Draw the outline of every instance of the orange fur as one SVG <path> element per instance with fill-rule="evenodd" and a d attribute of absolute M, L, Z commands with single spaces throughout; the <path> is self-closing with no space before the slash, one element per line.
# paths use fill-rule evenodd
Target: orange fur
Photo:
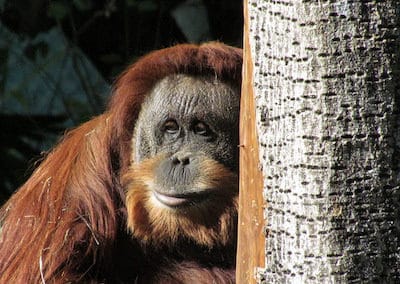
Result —
<path fill-rule="evenodd" d="M 153 171 L 164 155 L 160 155 L 133 166 L 126 176 L 127 184 L 126 204 L 128 213 L 128 225 L 134 237 L 145 242 L 150 242 L 152 246 L 174 245 L 182 238 L 187 238 L 201 245 L 210 247 L 227 245 L 236 233 L 236 227 L 235 220 L 237 208 L 238 179 L 236 175 L 214 160 L 206 159 L 201 162 L 200 169 L 201 174 L 194 187 L 201 189 L 213 189 L 211 200 L 204 201 L 190 207 L 178 210 L 166 207 L 155 200 L 152 191 L 155 187 Z"/>
<path fill-rule="evenodd" d="M 241 83 L 241 73 L 242 57 L 241 50 L 218 43 L 207 43 L 200 45 L 184 44 L 151 53 L 127 68 L 115 84 L 112 100 L 105 113 L 67 133 L 60 143 L 50 152 L 28 180 L 0 210 L 0 283 L 64 283 L 73 282 L 94 283 L 138 282 L 154 274 L 154 270 L 163 271 L 159 266 L 158 254 L 149 259 L 143 257 L 143 252 L 136 242 L 147 241 L 157 244 L 155 233 L 172 242 L 178 239 L 177 234 L 182 232 L 199 243 L 211 246 L 218 242 L 222 244 L 229 242 L 233 228 L 231 214 L 236 215 L 236 198 L 216 196 L 214 209 L 207 213 L 200 207 L 189 214 L 193 221 L 180 214 L 181 221 L 174 221 L 164 209 L 159 210 L 149 200 L 147 186 L 141 185 L 142 181 L 132 175 L 151 177 L 151 172 L 132 170 L 128 175 L 132 181 L 127 202 L 130 216 L 126 217 L 125 192 L 121 184 L 123 176 L 128 172 L 132 150 L 131 139 L 136 120 L 144 99 L 156 82 L 171 74 L 210 75 L 239 87 Z M 217 264 L 225 263 L 225 255 L 229 255 L 231 265 L 234 246 L 212 255 L 212 259 L 223 258 Z M 127 235 L 126 227 L 127 220 L 135 235 L 139 240 Z M 225 175 L 225 171 L 213 165 L 206 165 L 214 168 L 217 174 Z M 225 272 L 218 273 L 218 268 L 214 277 L 225 277 Z M 193 260 L 199 256 L 197 251 L 188 257 Z M 197 271 L 201 274 L 204 264 L 198 264 Z M 224 184 L 232 182 L 231 177 L 227 175 Z M 215 180 L 219 179 L 211 173 L 204 173 Z M 222 205 L 229 205 L 227 210 L 217 209 Z M 164 223 L 169 229 L 165 232 L 160 228 Z M 183 264 L 180 272 L 184 276 L 186 268 Z M 152 269 L 147 268 L 147 264 L 152 265 Z M 206 263 L 214 262 L 207 258 Z M 177 267 L 174 273 L 179 276 Z M 194 228 L 197 223 L 201 229 Z M 217 217 L 217 221 L 208 217 Z"/>
<path fill-rule="evenodd" d="M 98 262 L 105 252 L 108 241 L 115 238 L 116 230 L 116 205 L 110 191 L 114 185 L 106 183 L 113 178 L 109 176 L 99 176 L 98 173 L 112 173 L 106 170 L 109 166 L 109 160 L 107 155 L 96 155 L 97 149 L 106 149 L 109 130 L 104 118 L 100 116 L 68 134 L 59 147 L 52 151 L 37 169 L 29 180 L 4 206 L 1 211 L 2 227 L 0 243 L 0 283 L 38 283 L 44 279 L 60 279 L 77 281 L 84 273 L 83 271 L 78 277 L 63 269 L 66 265 L 72 267 L 74 271 L 87 270 L 87 267 L 80 266 L 82 260 L 75 261 L 75 255 L 89 262 Z M 110 189 L 104 191 L 104 186 Z M 97 245 L 101 242 L 102 246 Z"/>

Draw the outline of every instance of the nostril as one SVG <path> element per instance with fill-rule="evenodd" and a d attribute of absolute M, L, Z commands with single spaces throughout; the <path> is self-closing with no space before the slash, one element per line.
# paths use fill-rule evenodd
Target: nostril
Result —
<path fill-rule="evenodd" d="M 180 164 L 180 160 L 176 157 L 172 157 L 172 163 L 173 165 L 177 165 Z"/>
<path fill-rule="evenodd" d="M 188 165 L 190 162 L 190 160 L 189 156 L 176 156 L 172 157 L 172 164 L 175 165 L 181 164 L 182 165 Z"/>
<path fill-rule="evenodd" d="M 182 157 L 181 160 L 182 165 L 186 165 L 190 163 L 189 157 L 187 155 L 186 157 Z"/>

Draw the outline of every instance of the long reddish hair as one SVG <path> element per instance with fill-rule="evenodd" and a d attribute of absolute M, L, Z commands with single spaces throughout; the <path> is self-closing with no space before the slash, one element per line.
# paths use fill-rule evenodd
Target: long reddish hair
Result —
<path fill-rule="evenodd" d="M 37 283 L 49 281 L 53 283 L 59 283 L 94 280 L 101 277 L 106 278 L 113 268 L 114 249 L 126 225 L 125 195 L 121 185 L 121 178 L 128 169 L 131 155 L 131 140 L 134 126 L 143 100 L 156 82 L 168 75 L 181 73 L 196 75 L 207 74 L 240 86 L 242 58 L 241 50 L 218 43 L 207 43 L 202 45 L 184 44 L 150 53 L 126 69 L 115 84 L 112 99 L 106 112 L 69 132 L 47 156 L 24 185 L 18 190 L 2 208 L 0 212 L 1 227 L 0 238 L 0 283 Z"/>

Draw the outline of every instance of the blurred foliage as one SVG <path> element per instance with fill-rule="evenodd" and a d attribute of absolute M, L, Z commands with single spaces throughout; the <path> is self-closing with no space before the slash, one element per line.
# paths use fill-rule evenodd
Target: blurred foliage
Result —
<path fill-rule="evenodd" d="M 0 203 L 6 199 L 30 174 L 35 165 L 34 161 L 40 158 L 43 151 L 47 151 L 67 127 L 71 127 L 102 111 L 107 99 L 109 87 L 121 71 L 129 64 L 148 51 L 183 42 L 196 42 L 210 40 L 218 40 L 236 46 L 241 46 L 243 21 L 241 0 L 98 0 L 0 0 L 0 63 L 0 131 L 1 135 L 0 162 Z"/>
<path fill-rule="evenodd" d="M 41 143 L 48 142 L 47 148 L 51 144 L 55 142 L 57 138 L 56 134 L 63 130 L 62 123 L 66 117 L 39 116 L 35 115 L 28 116 L 26 115 L 8 115 L 0 114 L 1 129 L 0 136 L 1 145 L 0 154 L 2 161 L 0 164 L 0 179 L 2 183 L 2 189 L 0 192 L 0 199 L 5 199 L 12 192 L 16 185 L 21 183 L 31 174 L 33 167 L 26 168 L 28 164 L 34 162 L 31 160 L 38 160 L 40 157 L 38 150 L 45 146 Z"/>

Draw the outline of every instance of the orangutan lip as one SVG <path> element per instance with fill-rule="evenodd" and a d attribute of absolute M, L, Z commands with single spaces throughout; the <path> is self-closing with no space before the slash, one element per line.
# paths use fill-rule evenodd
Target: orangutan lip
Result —
<path fill-rule="evenodd" d="M 201 193 L 179 194 L 171 194 L 161 193 L 157 191 L 153 191 L 153 193 L 156 199 L 160 202 L 170 207 L 176 207 L 190 205 L 196 202 L 202 201 L 204 199 L 210 194 L 206 193 Z"/>

